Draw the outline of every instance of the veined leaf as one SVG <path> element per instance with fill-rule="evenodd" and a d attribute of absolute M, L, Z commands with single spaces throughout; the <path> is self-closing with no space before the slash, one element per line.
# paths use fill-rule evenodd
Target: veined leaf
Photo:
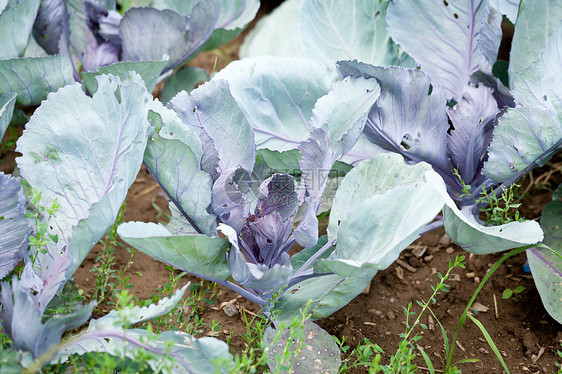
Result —
<path fill-rule="evenodd" d="M 168 63 L 168 58 L 163 58 L 165 59 L 153 61 L 120 62 L 106 66 L 101 67 L 94 72 L 87 72 L 85 71 L 81 73 L 84 85 L 86 86 L 89 92 L 95 92 L 97 89 L 97 83 L 96 76 L 104 74 L 112 74 L 124 79 L 130 71 L 134 71 L 141 76 L 148 91 L 152 92 L 162 71 Z"/>
<path fill-rule="evenodd" d="M 278 318 L 284 320 L 291 318 L 298 313 L 310 302 L 310 310 L 314 319 L 318 319 L 326 317 L 345 306 L 361 293 L 376 274 L 378 270 L 370 268 L 360 268 L 350 277 L 342 276 L 335 274 L 318 276 L 305 280 L 290 288 L 278 299 L 274 306 L 274 312 L 279 312 Z"/>
<path fill-rule="evenodd" d="M 334 63 L 339 60 L 356 60 L 376 65 L 396 65 L 398 58 L 398 49 L 387 33 L 386 16 L 389 1 L 370 1 L 354 0 L 345 2 L 334 0 L 302 0 L 299 15 L 299 29 L 302 46 L 306 56 L 334 69 Z"/>
<path fill-rule="evenodd" d="M 173 110 L 165 108 L 158 102 L 154 102 L 150 116 L 151 122 L 155 129 L 149 139 L 144 156 L 144 162 L 151 173 L 171 199 L 196 227 L 200 232 L 209 235 L 214 235 L 216 230 L 216 217 L 208 213 L 207 209 L 211 203 L 211 196 L 212 180 L 209 174 L 201 170 L 201 162 L 202 154 L 201 143 L 195 134 L 191 133 Z"/>
<path fill-rule="evenodd" d="M 326 68 L 313 61 L 305 59 L 261 57 L 247 59 L 233 62 L 215 76 L 213 80 L 223 79 L 228 81 L 232 95 L 239 104 L 254 129 L 257 149 L 264 148 L 280 151 L 284 151 L 297 148 L 300 143 L 308 138 L 310 127 L 308 122 L 312 115 L 312 111 L 317 100 L 328 93 L 337 78 L 329 73 Z"/>
<path fill-rule="evenodd" d="M 314 319 L 324 317 L 343 307 L 361 292 L 378 270 L 387 267 L 409 243 L 416 239 L 425 225 L 433 219 L 443 206 L 443 197 L 446 193 L 444 183 L 428 164 L 420 164 L 407 166 L 400 155 L 384 154 L 359 164 L 347 174 L 337 191 L 328 226 L 328 239 L 338 238 L 338 243 L 327 259 L 317 262 L 315 269 L 315 277 L 299 283 L 287 290 L 274 307 L 281 312 L 280 318 L 284 318 L 293 314 L 310 299 Z M 296 264 L 300 264 L 302 257 Z"/>
<path fill-rule="evenodd" d="M 7 276 L 24 256 L 27 249 L 28 237 L 31 233 L 32 229 L 25 215 L 25 199 L 18 179 L 0 172 L 0 232 L 2 233 L 0 237 L 0 279 Z"/>
<path fill-rule="evenodd" d="M 17 58 L 22 55 L 27 45 L 32 29 L 35 18 L 40 4 L 40 0 L 23 0 L 4 10 L 0 15 L 0 35 L 3 35 L 0 39 L 0 60 L 4 60 Z"/>
<path fill-rule="evenodd" d="M 286 328 L 280 332 L 275 330 L 271 325 L 267 327 L 264 333 L 263 343 L 269 348 L 267 351 L 267 362 L 270 369 L 275 372 L 288 370 L 286 366 L 281 366 L 279 360 L 283 355 L 285 348 L 290 352 L 294 352 L 287 361 L 282 363 L 292 368 L 294 373 L 326 373 L 337 372 L 341 364 L 340 351 L 332 335 L 313 322 L 305 320 L 299 332 L 302 332 L 302 346 L 300 350 L 296 351 L 298 342 L 292 335 L 290 327 Z"/>
<path fill-rule="evenodd" d="M 348 174 L 338 188 L 330 215 L 330 219 L 327 231 L 329 239 L 337 238 L 340 223 L 344 221 L 344 218 L 353 207 L 360 206 L 365 200 L 370 198 L 375 195 L 380 195 L 396 187 L 403 187 L 412 186 L 417 184 L 424 180 L 424 175 L 431 172 L 431 168 L 425 163 L 412 166 L 406 166 L 402 157 L 393 153 L 385 153 L 374 157 L 370 160 L 360 163 L 353 169 Z M 360 177 L 367 174 L 369 177 Z"/>
<path fill-rule="evenodd" d="M 108 353 L 118 357 L 136 358 L 146 349 L 155 357 L 146 361 L 154 372 L 174 373 L 205 374 L 217 372 L 214 362 L 218 361 L 229 362 L 232 358 L 225 343 L 215 338 L 205 337 L 197 338 L 180 331 L 165 331 L 157 335 L 141 329 L 130 329 L 121 331 L 92 331 L 76 337 L 62 347 L 59 353 L 62 357 L 53 359 L 53 363 L 57 363 L 61 360 L 65 360 L 70 354 L 77 354 L 81 355 L 90 352 Z M 227 366 L 225 365 L 217 371 L 222 374 L 227 374 Z"/>
<path fill-rule="evenodd" d="M 460 211 L 451 199 L 446 199 L 446 205 L 443 210 L 443 217 L 444 227 L 447 234 L 455 243 L 461 246 L 468 252 L 478 254 L 489 254 L 540 242 L 543 238 L 543 233 L 538 223 L 534 221 L 517 222 L 517 221 L 497 226 L 485 226 L 478 222 L 476 217 L 472 211 L 473 206 L 466 206 Z"/>
<path fill-rule="evenodd" d="M 562 148 L 562 98 L 560 84 L 560 78 L 562 74 L 562 22 L 557 27 L 540 58 L 521 74 L 515 84 L 513 92 L 517 106 L 509 110 L 499 120 L 499 124 L 495 127 L 492 141 L 488 149 L 488 160 L 484 165 L 483 173 L 495 182 L 499 183 L 515 179 L 527 172 L 529 168 L 537 165 L 542 166 L 553 155 Z"/>
<path fill-rule="evenodd" d="M 217 81 L 213 80 L 204 84 L 189 94 L 182 92 L 169 102 L 168 106 L 176 111 L 182 120 L 194 133 L 198 134 L 203 145 L 204 156 L 213 156 L 209 153 L 218 152 L 218 167 L 221 172 L 234 168 L 241 167 L 247 170 L 252 170 L 255 162 L 256 152 L 254 144 L 254 133 L 246 116 L 230 93 L 229 84 L 225 81 Z M 210 170 L 204 169 L 213 176 Z"/>
<path fill-rule="evenodd" d="M 329 93 L 318 100 L 313 111 L 313 116 L 309 123 L 313 129 L 310 133 L 310 137 L 298 147 L 303 157 L 299 163 L 307 193 L 305 197 L 305 209 L 300 224 L 294 232 L 295 237 L 301 246 L 308 247 L 315 245 L 318 235 L 318 221 L 316 217 L 317 211 L 322 201 L 322 197 L 334 162 L 349 151 L 355 144 L 363 130 L 368 115 L 373 105 L 379 96 L 380 88 L 375 79 L 346 77 L 337 83 Z"/>
<path fill-rule="evenodd" d="M 67 56 L 50 56 L 41 58 L 32 58 L 5 60 L 0 60 L 0 93 L 13 92 L 18 94 L 16 101 L 18 104 L 27 106 L 38 105 L 47 98 L 47 94 L 55 91 L 61 87 L 74 82 L 72 66 Z"/>
<path fill-rule="evenodd" d="M 55 279 L 60 283 L 65 279 L 59 277 L 61 273 L 69 277 L 75 270 L 95 243 L 102 237 L 109 226 L 113 223 L 129 187 L 135 179 L 141 164 L 149 130 L 148 110 L 151 99 L 140 77 L 133 73 L 124 82 L 112 75 L 97 77 L 98 89 L 91 98 L 85 95 L 78 83 L 64 87 L 56 93 L 51 93 L 33 115 L 17 145 L 17 149 L 23 156 L 17 159 L 22 177 L 42 193 L 42 204 L 50 206 L 56 198 L 61 209 L 50 219 L 51 233 L 58 235 L 58 243 L 49 243 L 47 254 L 39 253 L 35 264 L 51 298 L 58 288 L 49 283 Z"/>
<path fill-rule="evenodd" d="M 230 278 L 230 272 L 226 262 L 226 250 L 228 246 L 228 241 L 221 238 L 211 238 L 205 235 L 187 236 L 174 236 L 163 226 L 152 223 L 128 222 L 119 226 L 118 233 L 125 242 L 152 257 L 176 268 L 201 277 L 207 276 L 223 280 Z"/>
<path fill-rule="evenodd" d="M 97 330 L 104 330 L 109 331 L 115 329 L 119 330 L 123 328 L 123 321 L 127 321 L 127 324 L 131 325 L 156 318 L 166 314 L 170 313 L 182 298 L 189 284 L 189 283 L 177 290 L 172 296 L 159 299 L 158 302 L 145 307 L 136 306 L 123 308 L 122 310 L 112 310 L 107 314 L 102 317 L 90 321 L 88 331 Z"/>
<path fill-rule="evenodd" d="M 305 57 L 300 40 L 298 22 L 301 0 L 285 0 L 269 14 L 260 19 L 246 37 L 240 48 L 239 54 L 240 58 L 244 58 L 264 56 L 301 57 Z"/>
<path fill-rule="evenodd" d="M 214 30 L 209 38 L 203 45 L 200 50 L 211 50 L 226 44 L 240 34 L 249 23 L 253 20 L 256 15 L 260 5 L 259 0 L 222 0 L 222 4 L 220 7 L 220 13 Z"/>
<path fill-rule="evenodd" d="M 501 17 L 491 14 L 487 0 L 430 0 L 421 2 L 412 0 L 398 0 L 392 2 L 388 8 L 387 21 L 389 34 L 401 47 L 421 65 L 422 70 L 430 76 L 433 84 L 443 86 L 448 97 L 457 100 L 461 97 L 463 88 L 469 81 L 470 77 L 482 65 L 492 66 L 495 60 L 501 39 Z"/>
<path fill-rule="evenodd" d="M 381 148 L 401 154 L 408 159 L 415 162 L 425 161 L 431 164 L 445 178 L 449 173 L 449 168 L 447 156 L 447 133 L 449 126 L 446 114 L 446 97 L 444 91 L 437 86 L 433 86 L 430 91 L 430 78 L 422 72 L 414 69 L 406 69 L 399 67 L 382 68 L 353 61 L 339 61 L 338 66 L 339 75 L 356 77 L 363 76 L 376 78 L 381 86 L 381 93 L 369 115 L 364 131 L 367 138 Z"/>
<path fill-rule="evenodd" d="M 159 10 L 152 8 L 132 8 L 125 13 L 120 25 L 120 34 L 122 39 L 123 55 L 123 60 L 133 61 L 146 60 L 160 60 L 165 55 L 171 57 L 165 71 L 173 68 L 181 63 L 200 47 L 210 36 L 214 29 L 220 14 L 221 0 L 212 0 L 196 3 L 191 10 L 190 17 L 168 10 Z M 158 33 L 152 32 L 159 29 Z M 139 38 L 139 34 L 145 37 Z"/>
<path fill-rule="evenodd" d="M 546 205 L 542 213 L 541 226 L 544 231 L 545 235 L 543 243 L 551 248 L 535 248 L 527 250 L 527 256 L 529 261 L 529 265 L 543 304 L 550 315 L 557 321 L 562 324 L 562 288 L 561 286 L 562 280 L 562 188 L 560 185 L 553 196 L 553 200 Z"/>
<path fill-rule="evenodd" d="M 96 302 L 81 306 L 69 314 L 59 314 L 42 323 L 43 311 L 37 304 L 35 300 L 37 290 L 33 280 L 34 274 L 29 263 L 22 273 L 21 281 L 14 276 L 11 283 L 7 282 L 2 282 L 1 300 L 3 308 L 0 312 L 0 319 L 5 330 L 11 336 L 14 349 L 32 352 L 33 358 L 38 358 L 42 353 L 46 352 L 59 342 L 64 331 L 80 326 L 89 318 Z"/>
<path fill-rule="evenodd" d="M 176 305 L 182 297 L 188 285 L 186 285 L 169 298 L 162 299 L 156 304 L 152 304 L 147 307 L 139 307 L 125 308 L 119 311 L 111 311 L 108 315 L 91 321 L 87 331 L 73 337 L 65 343 L 52 362 L 57 363 L 66 361 L 70 355 L 75 354 L 81 355 L 90 352 L 103 352 L 120 357 L 124 356 L 132 359 L 144 349 L 150 350 L 152 357 L 146 361 L 155 372 L 175 373 L 205 373 L 214 372 L 213 361 L 219 359 L 230 361 L 231 357 L 226 344 L 213 338 L 204 338 L 196 339 L 190 335 L 177 331 L 166 331 L 157 335 L 141 329 L 124 329 L 124 320 L 130 325 L 155 318 L 170 312 Z"/>
<path fill-rule="evenodd" d="M 519 79 L 519 75 L 536 60 L 540 57 L 541 53 L 545 48 L 549 40 L 555 31 L 562 17 L 562 2 L 555 0 L 545 0 L 537 2 L 523 1 L 519 7 L 516 24 L 511 46 L 508 72 L 510 88 L 514 88 L 515 82 Z"/>

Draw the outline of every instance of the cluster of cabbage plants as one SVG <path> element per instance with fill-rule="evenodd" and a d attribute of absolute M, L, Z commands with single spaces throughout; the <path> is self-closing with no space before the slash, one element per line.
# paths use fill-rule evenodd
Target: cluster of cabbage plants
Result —
<path fill-rule="evenodd" d="M 73 313 L 42 321 L 44 310 L 113 221 L 142 162 L 169 198 L 173 218 L 167 225 L 129 221 L 117 229 L 123 240 L 141 251 L 182 271 L 224 285 L 260 305 L 271 323 L 265 334 L 268 341 L 281 323 L 308 307 L 314 319 L 325 317 L 352 301 L 381 269 L 387 268 L 422 233 L 441 224 L 456 243 L 480 255 L 543 242 L 551 247 L 526 252 L 546 309 L 561 323 L 560 288 L 562 265 L 559 240 L 560 202 L 550 203 L 539 226 L 534 220 L 487 227 L 479 218 L 478 192 L 510 184 L 538 165 L 542 165 L 560 149 L 562 134 L 560 90 L 562 43 L 562 4 L 549 1 L 531 8 L 513 1 L 492 0 L 370 1 L 289 0 L 259 23 L 240 52 L 249 57 L 232 63 L 199 88 L 180 92 L 164 105 L 149 94 L 162 73 L 173 70 L 197 51 L 233 36 L 244 23 L 239 1 L 154 1 L 153 8 L 134 8 L 118 13 L 114 3 L 86 1 L 83 9 L 70 2 L 42 1 L 33 30 L 38 43 L 64 66 L 66 77 L 53 87 L 47 78 L 36 94 L 24 80 L 21 94 L 10 80 L 1 90 L 0 125 L 9 124 L 14 104 L 32 105 L 45 98 L 30 120 L 17 146 L 20 176 L 41 194 L 47 207 L 55 201 L 60 207 L 50 218 L 38 218 L 51 239 L 42 251 L 28 252 L 28 236 L 34 231 L 27 220 L 24 194 L 17 179 L 3 175 L 0 181 L 2 242 L 0 266 L 4 278 L 22 258 L 26 262 L 22 274 L 2 283 L 0 318 L 15 347 L 35 359 L 48 351 L 55 362 L 75 353 L 145 349 L 161 357 L 150 360 L 151 367 L 195 372 L 209 371 L 211 359 L 230 359 L 224 343 L 208 338 L 196 339 L 180 332 L 165 332 L 156 340 L 146 340 L 147 331 L 125 329 L 117 311 L 90 323 L 89 329 L 58 346 L 63 331 L 86 322 L 94 305 L 79 307 Z M 304 372 L 336 371 L 340 364 L 339 351 L 331 336 L 312 322 L 305 322 L 306 351 L 292 362 Z M 502 13 L 516 23 L 507 83 L 493 75 L 501 34 Z M 181 292 L 145 309 L 129 310 L 127 316 L 133 323 L 165 313 L 181 296 Z M 5 46 L 7 67 L 37 61 L 20 56 L 28 42 Z M 327 235 L 319 237 L 317 213 L 330 208 Z M 7 12 L 32 0 L 9 1 L 0 17 L 0 27 Z M 346 171 L 335 192 L 332 183 L 333 169 Z M 166 34 L 150 33 L 155 24 L 166 28 Z M 295 243 L 304 249 L 290 255 Z M 269 365 L 275 368 L 275 355 L 271 355 Z M 32 102 L 19 102 L 27 93 Z M 84 82 L 69 84 L 75 78 Z"/>

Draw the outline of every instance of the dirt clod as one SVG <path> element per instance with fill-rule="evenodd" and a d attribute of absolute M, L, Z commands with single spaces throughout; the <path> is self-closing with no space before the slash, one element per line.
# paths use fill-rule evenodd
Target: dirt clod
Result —
<path fill-rule="evenodd" d="M 525 330 L 523 334 L 523 337 L 522 342 L 525 348 L 532 353 L 536 353 L 539 349 L 538 347 L 539 341 L 538 337 L 531 331 L 529 330 Z"/>

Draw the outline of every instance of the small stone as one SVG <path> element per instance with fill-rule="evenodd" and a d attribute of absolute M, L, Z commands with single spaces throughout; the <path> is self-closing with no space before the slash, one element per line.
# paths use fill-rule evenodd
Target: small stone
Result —
<path fill-rule="evenodd" d="M 424 261 L 427 263 L 431 262 L 434 257 L 433 255 L 428 255 L 424 257 Z"/>
<path fill-rule="evenodd" d="M 391 312 L 390 311 L 387 313 L 387 317 L 390 321 L 391 320 L 395 318 L 395 315 Z"/>
<path fill-rule="evenodd" d="M 448 254 L 452 254 L 454 252 L 454 248 L 453 247 L 449 247 L 446 249 L 446 253 Z"/>
<path fill-rule="evenodd" d="M 458 274 L 454 274 L 452 280 L 455 281 L 460 282 L 461 280 L 460 275 Z"/>
<path fill-rule="evenodd" d="M 389 300 L 390 303 L 393 303 L 397 300 L 395 298 L 391 297 Z"/>
<path fill-rule="evenodd" d="M 480 277 L 476 276 L 475 278 L 474 276 L 474 282 L 476 283 L 480 283 L 481 279 L 480 281 Z"/>
<path fill-rule="evenodd" d="M 475 273 L 474 272 L 470 272 L 466 274 L 466 277 L 470 279 L 470 278 L 474 278 L 475 277 Z"/>
<path fill-rule="evenodd" d="M 452 243 L 451 239 L 446 235 L 448 234 L 444 234 L 438 243 L 444 246 L 448 246 Z"/>
<path fill-rule="evenodd" d="M 482 347 L 478 349 L 480 353 L 485 354 L 489 354 L 489 351 L 486 349 Z"/>
<path fill-rule="evenodd" d="M 235 305 L 231 304 L 226 304 L 223 308 L 223 312 L 229 317 L 233 317 L 237 315 L 238 315 L 239 312 Z"/>

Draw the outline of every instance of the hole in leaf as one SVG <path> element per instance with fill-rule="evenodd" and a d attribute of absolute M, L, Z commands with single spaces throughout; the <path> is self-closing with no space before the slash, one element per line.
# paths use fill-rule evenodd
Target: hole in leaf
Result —
<path fill-rule="evenodd" d="M 375 17 L 378 17 L 380 15 L 380 11 L 378 11 L 375 13 Z"/>
<path fill-rule="evenodd" d="M 453 15 L 455 19 L 458 19 L 459 17 L 460 16 L 456 13 L 453 14 Z"/>
<path fill-rule="evenodd" d="M 404 134 L 402 140 L 400 144 L 404 149 L 408 150 L 411 148 L 412 144 L 412 138 L 410 134 L 409 133 L 405 133 L 407 134 Z"/>
<path fill-rule="evenodd" d="M 544 101 L 547 101 L 547 95 L 544 95 L 543 98 Z"/>
<path fill-rule="evenodd" d="M 445 0 L 443 2 L 445 6 L 448 6 L 450 4 Z"/>

